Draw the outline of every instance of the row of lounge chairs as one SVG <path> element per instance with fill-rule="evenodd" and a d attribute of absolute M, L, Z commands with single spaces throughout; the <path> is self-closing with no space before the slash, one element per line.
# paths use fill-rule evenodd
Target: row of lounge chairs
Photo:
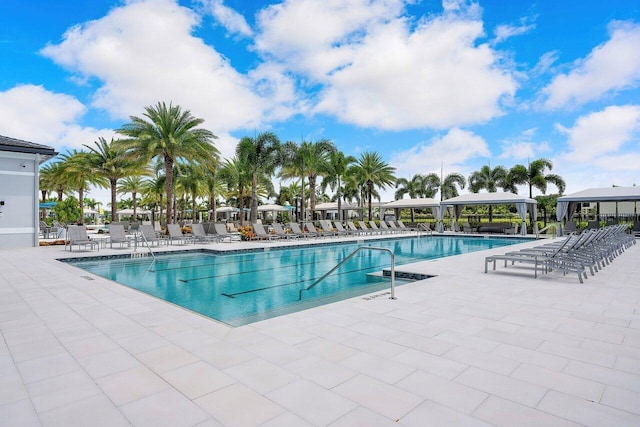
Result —
<path fill-rule="evenodd" d="M 71 251 L 75 246 L 99 250 L 100 242 L 113 248 L 115 244 L 122 248 L 137 244 L 149 246 L 158 246 L 162 245 L 229 242 L 240 240 L 240 232 L 228 232 L 226 224 L 210 222 L 191 224 L 191 234 L 183 233 L 179 224 L 167 224 L 167 235 L 159 233 L 149 224 L 140 224 L 135 234 L 131 228 L 127 230 L 125 224 L 119 223 L 110 223 L 108 239 L 91 239 L 87 234 L 86 227 L 77 225 L 70 225 L 67 230 L 67 245 Z M 267 232 L 261 223 L 252 223 L 253 233 L 246 236 L 246 240 L 266 240 L 332 237 L 364 235 L 377 235 L 415 231 L 405 226 L 402 221 L 392 222 L 381 221 L 379 229 L 375 222 L 358 221 L 358 226 L 352 221 L 346 221 L 346 227 L 339 221 L 320 220 L 318 229 L 310 222 L 304 223 L 302 229 L 298 223 L 292 222 L 286 225 L 276 223 L 272 224 L 272 232 Z"/>
<path fill-rule="evenodd" d="M 533 264 L 534 277 L 538 278 L 538 272 L 547 273 L 553 271 L 559 271 L 564 274 L 571 273 L 576 273 L 581 284 L 588 277 L 587 272 L 593 275 L 612 261 L 627 248 L 636 243 L 635 237 L 627 232 L 627 226 L 623 224 L 607 226 L 603 228 L 586 230 L 579 234 L 573 234 L 558 242 L 554 242 L 518 251 L 513 251 L 498 255 L 489 256 L 485 258 L 485 273 L 487 273 L 489 264 L 492 263 L 495 271 L 497 261 L 504 261 L 505 269 L 511 262 L 511 266 L 517 263 Z"/>

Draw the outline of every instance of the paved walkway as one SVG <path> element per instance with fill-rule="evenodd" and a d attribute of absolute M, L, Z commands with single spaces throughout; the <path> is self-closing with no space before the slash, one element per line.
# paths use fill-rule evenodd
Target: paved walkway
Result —
<path fill-rule="evenodd" d="M 411 269 L 438 276 L 397 288 L 398 299 L 360 297 L 240 327 L 232 328 L 55 260 L 68 254 L 59 246 L 0 251 L 0 426 L 38 426 L 322 426 L 581 425 L 640 426 L 640 245 L 635 245 L 581 286 L 575 276 L 556 273 L 534 279 L 531 272 L 511 269 L 484 274 L 484 256 L 502 249 L 421 263 Z M 206 245 L 231 249 L 233 244 Z M 100 254 L 123 251 L 100 250 Z"/>

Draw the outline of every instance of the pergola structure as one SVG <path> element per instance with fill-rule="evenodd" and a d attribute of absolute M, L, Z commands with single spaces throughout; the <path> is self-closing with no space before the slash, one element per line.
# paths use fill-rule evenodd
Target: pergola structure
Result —
<path fill-rule="evenodd" d="M 399 199 L 381 206 L 380 218 L 383 218 L 384 214 L 384 210 L 389 209 L 399 210 L 402 209 L 421 209 L 430 208 L 434 216 L 438 221 L 437 227 L 438 231 L 442 231 L 443 227 L 442 226 L 441 219 L 442 219 L 440 202 L 432 198 L 414 198 L 412 199 Z"/>
<path fill-rule="evenodd" d="M 526 222 L 527 209 L 532 213 L 534 233 L 537 233 L 537 200 L 508 192 L 494 192 L 492 193 L 472 193 L 466 194 L 442 201 L 442 206 L 452 206 L 454 209 L 454 213 L 456 220 L 460 217 L 462 210 L 465 205 L 515 205 L 519 216 L 522 222 L 520 233 L 525 236 L 527 231 Z M 442 209 L 441 215 L 445 215 Z"/>
<path fill-rule="evenodd" d="M 576 193 L 559 197 L 557 201 L 556 217 L 558 222 L 558 235 L 563 235 L 562 222 L 572 218 L 576 211 L 578 203 L 595 202 L 595 203 L 606 202 L 636 202 L 640 201 L 640 187 L 633 186 L 631 187 L 616 187 L 594 188 L 586 189 Z"/>

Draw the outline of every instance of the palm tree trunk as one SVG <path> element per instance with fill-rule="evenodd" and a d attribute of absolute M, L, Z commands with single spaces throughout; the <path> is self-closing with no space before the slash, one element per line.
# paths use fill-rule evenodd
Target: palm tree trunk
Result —
<path fill-rule="evenodd" d="M 173 214 L 173 167 L 174 159 L 167 155 L 166 154 L 164 158 L 165 166 L 165 172 L 166 194 L 167 199 L 166 204 L 167 220 L 167 224 L 173 224 L 172 212 Z"/>
<path fill-rule="evenodd" d="M 241 227 L 244 223 L 244 195 L 242 189 L 242 184 L 239 185 L 238 196 L 238 204 L 240 221 L 240 225 Z"/>
<path fill-rule="evenodd" d="M 111 222 L 115 222 L 116 221 L 117 199 L 116 201 L 117 187 L 117 179 L 110 179 L 111 201 Z"/>
<path fill-rule="evenodd" d="M 192 196 L 192 220 L 194 223 L 197 222 L 197 211 L 196 200 L 196 196 L 194 193 Z"/>
<path fill-rule="evenodd" d="M 257 198 L 257 173 L 253 173 L 252 178 L 252 189 L 251 202 L 250 221 L 252 224 L 256 222 L 257 222 L 257 205 L 258 207 Z"/>
<path fill-rule="evenodd" d="M 300 221 L 304 223 L 305 215 L 304 217 L 305 209 L 305 204 L 304 179 L 304 175 L 301 179 L 301 196 L 300 217 Z"/>
<path fill-rule="evenodd" d="M 136 221 L 137 219 L 137 192 L 133 191 L 135 192 L 132 192 L 133 212 L 133 220 Z"/>
<path fill-rule="evenodd" d="M 315 195 L 316 177 L 315 175 L 311 175 L 307 178 L 309 178 L 310 194 L 310 207 L 311 221 L 314 221 L 315 201 Z"/>
<path fill-rule="evenodd" d="M 372 209 L 372 198 L 373 184 L 370 180 L 367 183 L 367 188 L 368 208 L 369 212 L 368 213 L 368 220 L 371 221 L 373 220 Z"/>
<path fill-rule="evenodd" d="M 78 223 L 82 225 L 84 221 L 84 199 L 83 201 L 84 195 L 84 188 L 80 187 L 78 191 L 78 195 L 80 214 L 80 219 Z"/>

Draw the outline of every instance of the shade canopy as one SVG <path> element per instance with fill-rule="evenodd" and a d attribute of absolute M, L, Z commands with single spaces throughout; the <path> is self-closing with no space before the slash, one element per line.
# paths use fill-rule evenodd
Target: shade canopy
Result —
<path fill-rule="evenodd" d="M 216 213 L 225 213 L 238 212 L 239 210 L 238 208 L 234 207 L 227 206 L 224 206 L 216 208 Z"/>
<path fill-rule="evenodd" d="M 262 212 L 277 211 L 278 212 L 287 210 L 287 208 L 283 206 L 275 204 L 264 204 L 266 205 L 262 205 L 258 206 L 257 210 L 258 212 Z"/>
<path fill-rule="evenodd" d="M 436 207 L 440 207 L 440 202 L 432 198 L 414 198 L 412 199 L 404 199 L 396 200 L 392 202 L 382 205 L 382 209 L 415 209 Z"/>
<path fill-rule="evenodd" d="M 526 217 L 527 209 L 532 213 L 534 232 L 537 232 L 536 228 L 537 212 L 536 207 L 538 202 L 534 199 L 508 192 L 496 192 L 492 193 L 472 193 L 466 194 L 442 201 L 443 206 L 453 206 L 455 209 L 455 215 L 458 219 L 464 205 L 491 205 L 514 204 L 522 221 L 521 234 L 526 236 Z"/>
<path fill-rule="evenodd" d="M 337 211 L 338 209 L 338 203 L 336 202 L 327 202 L 325 203 L 321 203 L 316 205 L 315 208 L 316 211 Z M 355 210 L 360 209 L 359 207 L 352 205 L 348 203 L 342 203 L 341 205 L 341 209 L 344 210 Z"/>
<path fill-rule="evenodd" d="M 586 189 L 576 193 L 559 197 L 557 201 L 556 217 L 558 222 L 558 234 L 562 235 L 561 221 L 572 218 L 577 209 L 577 203 L 596 202 L 625 202 L 623 201 L 635 202 L 640 201 L 640 187 L 635 186 L 633 187 L 616 187 L 594 188 Z"/>

